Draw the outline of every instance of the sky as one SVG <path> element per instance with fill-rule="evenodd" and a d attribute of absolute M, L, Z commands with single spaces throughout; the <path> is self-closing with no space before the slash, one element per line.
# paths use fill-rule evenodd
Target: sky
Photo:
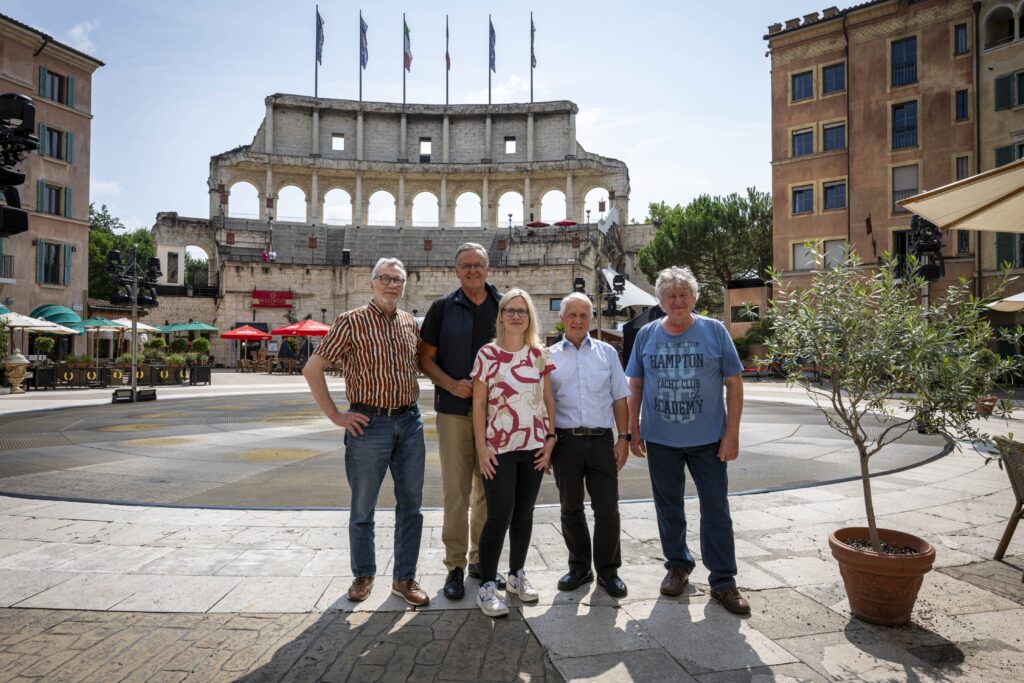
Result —
<path fill-rule="evenodd" d="M 4 0 L 1 11 L 105 62 L 93 77 L 91 201 L 106 206 L 130 228 L 153 226 L 158 211 L 175 211 L 184 216 L 208 217 L 207 181 L 210 156 L 251 142 L 265 113 L 264 98 L 271 93 L 314 94 L 314 3 L 227 0 L 127 1 Z M 643 220 L 650 202 L 685 204 L 700 194 L 724 195 L 751 187 L 770 191 L 770 65 L 763 36 L 768 25 L 822 8 L 807 2 L 737 0 L 727 4 L 683 0 L 625 3 L 602 0 L 554 0 L 533 8 L 536 36 L 535 101 L 570 100 L 578 104 L 577 139 L 585 150 L 624 161 L 631 171 L 630 217 Z M 488 12 L 496 28 L 496 73 L 492 75 L 492 102 L 529 102 L 530 7 L 520 3 L 455 2 L 399 3 L 379 0 L 362 8 L 369 30 L 369 64 L 363 75 L 363 100 L 402 102 L 402 12 L 410 27 L 413 64 L 406 78 L 408 103 L 444 103 L 444 16 L 450 17 L 450 103 L 487 103 Z M 358 98 L 358 5 L 322 2 L 319 9 L 325 23 L 325 41 L 319 75 L 320 97 Z M 279 203 L 279 214 L 295 211 Z"/>

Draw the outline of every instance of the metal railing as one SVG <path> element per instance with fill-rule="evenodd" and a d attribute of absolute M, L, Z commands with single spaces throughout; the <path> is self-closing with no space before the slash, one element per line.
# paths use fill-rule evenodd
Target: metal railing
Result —
<path fill-rule="evenodd" d="M 915 195 L 919 192 L 917 188 L 911 188 L 913 189 L 895 190 L 893 192 L 893 207 L 892 209 L 893 213 L 908 213 L 907 209 L 898 205 L 897 202 Z"/>
<path fill-rule="evenodd" d="M 897 86 L 909 84 L 916 82 L 917 78 L 916 61 L 911 62 L 895 63 L 892 66 L 892 85 Z"/>
<path fill-rule="evenodd" d="M 7 254 L 0 257 L 0 278 L 14 278 L 14 268 L 13 255 Z"/>
<path fill-rule="evenodd" d="M 893 134 L 892 149 L 899 149 L 916 146 L 918 144 L 917 125 L 908 126 L 894 127 Z"/>

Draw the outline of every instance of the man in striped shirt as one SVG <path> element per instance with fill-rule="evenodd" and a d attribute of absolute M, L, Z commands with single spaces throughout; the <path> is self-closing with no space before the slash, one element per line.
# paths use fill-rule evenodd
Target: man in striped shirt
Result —
<path fill-rule="evenodd" d="M 422 530 L 421 504 L 424 480 L 425 450 L 422 419 L 418 408 L 417 357 L 419 335 L 414 316 L 397 309 L 407 279 L 401 260 L 381 258 L 373 268 L 371 284 L 373 297 L 370 303 L 340 315 L 321 344 L 302 370 L 314 397 L 328 419 L 345 430 L 344 442 L 347 479 L 352 493 L 349 532 L 351 569 L 355 578 L 347 593 L 350 600 L 357 602 L 366 599 L 372 590 L 376 567 L 374 535 L 374 509 L 385 474 L 390 469 L 397 501 L 392 592 L 414 606 L 426 606 L 430 599 L 415 580 Z M 349 410 L 339 411 L 329 392 L 324 373 L 335 361 L 342 364 Z"/>

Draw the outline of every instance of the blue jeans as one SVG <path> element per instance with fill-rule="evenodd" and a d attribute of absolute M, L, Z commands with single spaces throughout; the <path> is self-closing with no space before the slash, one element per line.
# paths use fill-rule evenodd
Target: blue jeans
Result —
<path fill-rule="evenodd" d="M 689 469 L 698 493 L 701 514 L 700 523 L 700 544 L 703 563 L 710 572 L 709 585 L 713 591 L 735 586 L 736 563 L 734 538 L 728 500 L 727 464 L 718 459 L 719 442 L 693 447 L 673 447 L 646 441 L 647 456 L 659 531 L 666 567 L 678 567 L 692 572 L 695 562 L 686 542 L 686 520 L 684 508 L 685 468 Z"/>
<path fill-rule="evenodd" d="M 399 416 L 372 416 L 361 437 L 345 432 L 345 459 L 347 479 L 352 493 L 349 532 L 351 569 L 353 576 L 374 576 L 376 572 L 374 514 L 379 492 L 386 473 L 390 469 L 394 485 L 396 503 L 395 514 L 394 564 L 393 579 L 400 580 L 415 578 L 421 539 L 423 518 L 421 512 L 424 478 L 425 450 L 422 419 L 417 406 Z"/>

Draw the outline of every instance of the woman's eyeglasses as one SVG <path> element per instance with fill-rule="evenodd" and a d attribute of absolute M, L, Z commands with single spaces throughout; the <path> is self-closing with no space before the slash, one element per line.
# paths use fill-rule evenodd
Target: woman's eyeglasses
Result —
<path fill-rule="evenodd" d="M 528 309 L 518 308 L 505 308 L 502 312 L 503 316 L 510 318 L 514 318 L 516 317 L 523 318 L 527 318 L 529 314 Z"/>

